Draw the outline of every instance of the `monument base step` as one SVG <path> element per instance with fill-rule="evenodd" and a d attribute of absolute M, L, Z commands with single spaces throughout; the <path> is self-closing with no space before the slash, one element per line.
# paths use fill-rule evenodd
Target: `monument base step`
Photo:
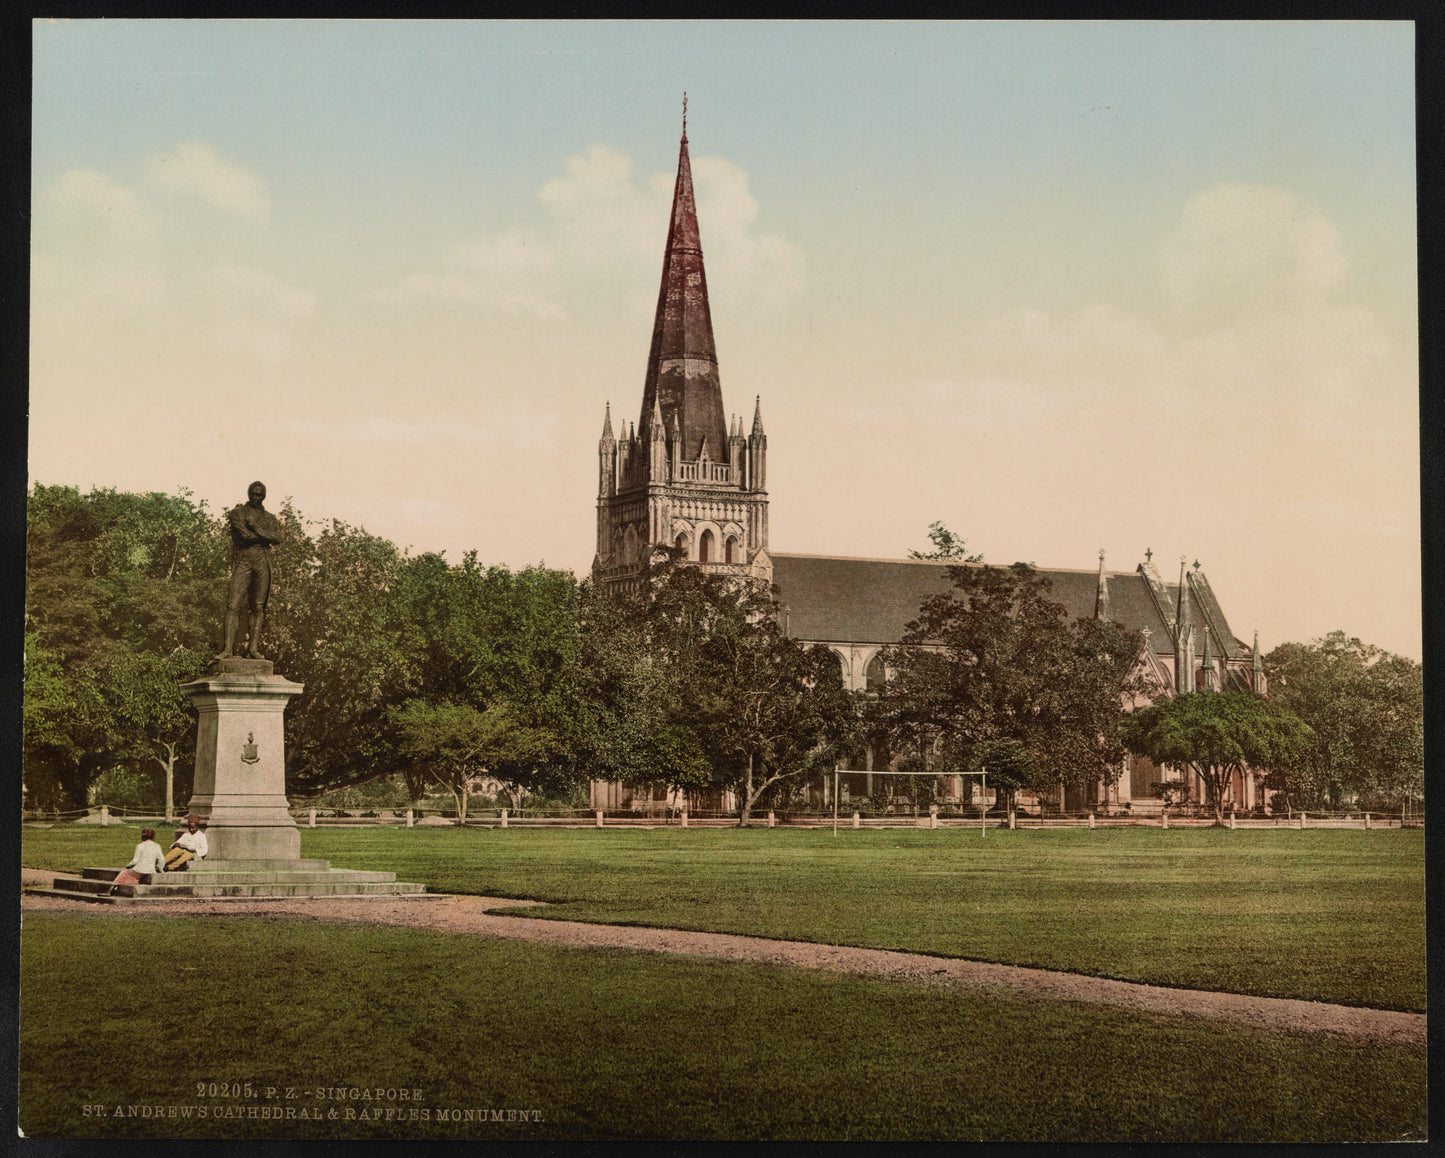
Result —
<path fill-rule="evenodd" d="M 55 878 L 51 887 L 26 889 L 33 894 L 102 902 L 179 899 L 237 898 L 322 898 L 348 896 L 382 896 L 399 897 L 427 895 L 423 884 L 397 881 L 393 872 L 331 869 L 326 861 L 299 861 L 209 862 L 204 869 L 162 874 L 140 874 L 140 883 L 112 885 L 120 869 L 95 867 L 83 869 L 81 878 Z"/>

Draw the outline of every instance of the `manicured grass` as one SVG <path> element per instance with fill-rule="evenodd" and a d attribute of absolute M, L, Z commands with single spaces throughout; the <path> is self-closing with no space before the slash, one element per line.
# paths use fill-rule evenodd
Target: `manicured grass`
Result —
<path fill-rule="evenodd" d="M 514 943 L 417 930 L 318 925 L 240 917 L 107 919 L 78 908 L 76 912 L 26 914 L 22 931 L 19 1123 L 27 1135 L 118 1138 L 929 1139 L 1074 1141 L 1313 1142 L 1421 1138 L 1427 1128 L 1424 1050 L 1343 1043 L 1194 1022 L 769 967 Z M 540 1110 L 541 1122 L 441 1122 L 438 1109 Z M 418 1100 L 326 1100 L 317 1088 L 421 1089 Z M 277 1107 L 338 1112 L 334 1120 L 216 1117 Z M 210 1096 L 211 1082 L 252 1083 L 253 1097 Z M 206 1107 L 208 1118 L 154 1117 L 154 1107 Z M 378 1109 L 402 1110 L 401 1119 L 361 1120 Z"/>
<path fill-rule="evenodd" d="M 303 853 L 348 868 L 385 868 L 439 891 L 547 900 L 553 907 L 528 916 L 726 932 L 913 951 L 1077 972 L 1157 984 L 1415 1011 L 1426 1009 L 1424 843 L 1421 831 L 1264 831 L 1124 829 L 1029 831 L 893 830 L 710 829 L 662 830 L 413 829 L 368 827 L 302 830 Z M 133 831 L 70 828 L 25 829 L 25 864 L 70 871 L 93 863 L 124 863 L 135 840 Z"/>

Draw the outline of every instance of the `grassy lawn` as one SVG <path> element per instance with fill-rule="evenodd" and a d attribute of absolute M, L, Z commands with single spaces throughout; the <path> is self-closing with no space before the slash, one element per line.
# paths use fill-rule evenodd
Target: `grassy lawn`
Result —
<path fill-rule="evenodd" d="M 716 931 L 904 950 L 1069 971 L 1158 984 L 1416 1011 L 1426 1006 L 1423 832 L 1417 831 L 1263 831 L 1123 829 L 1029 831 L 925 830 L 842 831 L 789 829 L 529 830 L 368 828 L 302 829 L 302 855 L 329 859 L 336 867 L 388 869 L 439 891 L 547 900 L 554 907 L 527 916 Z M 25 827 L 22 859 L 30 866 L 73 871 L 87 864 L 124 864 L 137 837 L 129 828 Z"/>
<path fill-rule="evenodd" d="M 19 1123 L 30 1137 L 689 1139 L 723 1138 L 1309 1142 L 1422 1138 L 1426 1127 L 1425 1051 L 1358 1045 L 1237 1028 L 770 967 L 504 942 L 417 930 L 318 925 L 243 917 L 106 919 L 78 907 L 76 912 L 27 914 L 22 937 Z M 439 1110 L 540 1110 L 541 1121 L 442 1122 Z M 331 1100 L 317 1090 L 420 1089 L 420 1099 Z M 252 1083 L 251 1096 L 212 1095 L 210 1083 Z M 322 1118 L 266 1119 L 259 1110 L 321 1111 Z"/>

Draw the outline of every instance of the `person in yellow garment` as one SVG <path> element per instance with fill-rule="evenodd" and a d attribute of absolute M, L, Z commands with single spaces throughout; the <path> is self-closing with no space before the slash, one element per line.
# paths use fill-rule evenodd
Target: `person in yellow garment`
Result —
<path fill-rule="evenodd" d="M 206 835 L 199 827 L 199 817 L 193 813 L 188 815 L 186 829 L 178 832 L 176 838 L 164 859 L 165 871 L 184 871 L 192 860 L 200 861 L 208 854 L 208 844 Z"/>
<path fill-rule="evenodd" d="M 146 827 L 141 833 L 142 841 L 137 845 L 130 861 L 115 878 L 109 891 L 113 893 L 116 886 L 139 883 L 141 874 L 160 874 L 165 872 L 164 855 L 159 845 L 155 840 L 155 830 Z"/>

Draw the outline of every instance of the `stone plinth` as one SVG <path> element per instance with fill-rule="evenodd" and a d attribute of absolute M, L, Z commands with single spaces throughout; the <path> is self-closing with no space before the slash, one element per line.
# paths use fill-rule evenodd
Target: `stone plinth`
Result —
<path fill-rule="evenodd" d="M 273 674 L 271 661 L 230 657 L 215 661 L 203 676 L 182 688 L 195 704 L 199 714 L 194 789 L 188 808 L 200 817 L 209 842 L 209 861 L 298 861 L 300 854 L 299 831 L 288 810 L 285 788 L 284 710 L 291 697 L 301 692 L 304 686 Z"/>

